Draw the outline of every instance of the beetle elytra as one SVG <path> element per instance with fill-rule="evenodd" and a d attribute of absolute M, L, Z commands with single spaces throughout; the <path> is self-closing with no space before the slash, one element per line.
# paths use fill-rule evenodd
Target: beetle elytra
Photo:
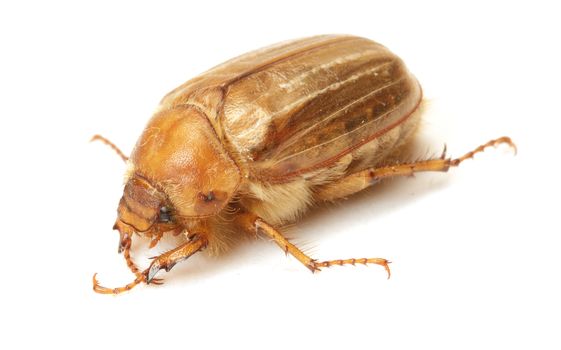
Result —
<path fill-rule="evenodd" d="M 183 84 L 166 95 L 140 137 L 129 159 L 110 142 L 99 135 L 94 137 L 113 147 L 128 164 L 123 195 L 118 206 L 118 217 L 113 228 L 120 233 L 119 249 L 136 278 L 130 284 L 117 288 L 107 288 L 99 285 L 94 274 L 94 290 L 99 293 L 116 294 L 126 291 L 141 283 L 162 283 L 154 276 L 162 269 L 168 271 L 177 263 L 202 250 L 216 255 L 225 250 L 240 236 L 266 235 L 313 272 L 334 265 L 357 264 L 379 264 L 390 272 L 387 259 L 380 258 L 345 259 L 318 261 L 307 255 L 283 236 L 278 227 L 295 221 L 315 204 L 347 197 L 387 178 L 412 175 L 417 172 L 446 171 L 489 146 L 505 144 L 515 147 L 509 137 L 502 137 L 488 142 L 461 157 L 453 159 L 445 156 L 407 163 L 403 150 L 413 137 L 419 123 L 422 98 L 421 86 L 399 58 L 383 46 L 367 39 L 341 35 L 324 35 L 286 42 L 245 54 L 224 63 Z M 138 269 L 129 254 L 134 233 L 150 237 L 153 248 L 166 232 L 184 236 L 185 242 L 155 258 L 146 270 Z"/>

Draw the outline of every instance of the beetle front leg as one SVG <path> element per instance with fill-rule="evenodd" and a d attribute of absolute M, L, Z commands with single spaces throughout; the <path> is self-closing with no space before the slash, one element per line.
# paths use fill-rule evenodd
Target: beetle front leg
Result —
<path fill-rule="evenodd" d="M 122 252 L 128 267 L 129 267 L 130 271 L 137 277 L 138 277 L 144 273 L 140 271 L 132 259 L 131 254 L 130 256 L 130 251 L 132 243 L 132 238 L 128 237 L 124 242 L 122 240 L 122 245 L 119 245 L 123 247 L 123 248 Z M 155 278 L 151 280 L 151 283 L 159 285 L 163 284 L 163 283 L 162 279 L 156 278 Z"/>
<path fill-rule="evenodd" d="M 202 250 L 208 245 L 208 239 L 203 235 L 196 234 L 191 237 L 190 241 L 183 244 L 178 247 L 173 249 L 154 258 L 148 269 L 144 271 L 145 281 L 148 284 L 154 281 L 154 276 L 162 269 L 169 271 L 179 262 L 185 260 L 197 252 Z"/>
<path fill-rule="evenodd" d="M 293 244 L 274 227 L 266 222 L 261 218 L 256 215 L 249 213 L 240 213 L 236 219 L 238 224 L 250 233 L 263 233 L 275 241 L 280 248 L 284 250 L 286 254 L 290 254 L 303 264 L 313 272 L 320 271 L 320 267 L 329 267 L 337 265 L 375 264 L 380 265 L 385 269 L 388 274 L 388 279 L 390 276 L 389 261 L 382 258 L 356 258 L 329 260 L 320 262 L 310 257 Z"/>
<path fill-rule="evenodd" d="M 133 261 L 130 255 L 131 239 L 128 235 L 125 239 L 121 238 L 120 245 L 128 267 L 133 273 L 136 277 L 134 281 L 122 287 L 110 288 L 104 287 L 100 285 L 96 278 L 97 274 L 94 274 L 93 279 L 93 289 L 96 293 L 105 294 L 119 294 L 123 292 L 127 291 L 146 280 L 145 274 L 148 270 L 141 272 Z M 158 285 L 164 284 L 163 283 L 162 279 L 152 278 L 151 283 Z"/>
<path fill-rule="evenodd" d="M 136 277 L 134 281 L 124 286 L 115 288 L 109 288 L 100 286 L 96 278 L 96 273 L 93 277 L 93 290 L 98 293 L 103 294 L 119 294 L 130 290 L 139 284 L 143 283 L 151 283 L 160 284 L 155 282 L 160 280 L 154 278 L 157 272 L 164 268 L 168 272 L 175 264 L 188 258 L 197 252 L 205 248 L 208 243 L 208 239 L 203 235 L 193 235 L 190 241 L 187 242 L 174 249 L 155 257 L 149 268 L 140 273 L 135 273 Z"/>
<path fill-rule="evenodd" d="M 123 253 L 126 263 L 131 272 L 132 272 L 138 277 L 141 273 L 141 272 L 136 265 L 132 259 L 130 252 L 132 244 L 132 237 L 134 233 L 131 227 L 123 223 L 119 220 L 117 220 L 113 228 L 119 232 L 119 236 L 118 253 Z M 160 279 L 156 279 L 151 282 L 158 285 L 163 283 Z"/>

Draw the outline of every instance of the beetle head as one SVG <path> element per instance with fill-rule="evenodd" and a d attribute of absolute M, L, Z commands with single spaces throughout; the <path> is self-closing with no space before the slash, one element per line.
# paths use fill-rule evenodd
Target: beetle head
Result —
<path fill-rule="evenodd" d="M 159 213 L 161 208 L 165 208 L 165 195 L 156 189 L 145 179 L 137 175 L 133 175 L 128 181 L 125 186 L 123 194 L 118 207 L 118 221 L 130 227 L 136 232 L 145 232 L 151 229 L 155 222 L 159 220 Z"/>
<path fill-rule="evenodd" d="M 113 228 L 119 231 L 120 235 L 119 252 L 123 250 L 126 245 L 130 244 L 130 239 L 133 233 L 141 233 L 149 237 L 174 229 L 181 225 L 172 219 L 172 213 L 167 203 L 165 194 L 153 187 L 150 182 L 138 175 L 133 175 L 126 183 L 123 194 L 118 207 L 118 218 Z"/>

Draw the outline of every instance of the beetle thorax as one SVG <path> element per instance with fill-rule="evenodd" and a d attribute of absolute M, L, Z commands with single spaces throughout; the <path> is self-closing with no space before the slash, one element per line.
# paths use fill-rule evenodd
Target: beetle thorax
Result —
<path fill-rule="evenodd" d="M 240 181 L 239 169 L 223 147 L 207 117 L 195 107 L 186 105 L 158 112 L 149 122 L 131 155 L 131 174 L 138 174 L 146 179 L 165 196 L 167 201 L 177 215 L 186 218 L 198 218 L 216 215 L 226 206 L 237 189 Z"/>

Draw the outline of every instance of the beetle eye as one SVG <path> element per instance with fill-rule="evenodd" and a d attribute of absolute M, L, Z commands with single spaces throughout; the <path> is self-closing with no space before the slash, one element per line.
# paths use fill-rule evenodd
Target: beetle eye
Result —
<path fill-rule="evenodd" d="M 168 207 L 164 206 L 163 205 L 160 209 L 159 218 L 159 222 L 163 223 L 167 223 L 172 221 L 171 215 L 171 211 Z"/>

